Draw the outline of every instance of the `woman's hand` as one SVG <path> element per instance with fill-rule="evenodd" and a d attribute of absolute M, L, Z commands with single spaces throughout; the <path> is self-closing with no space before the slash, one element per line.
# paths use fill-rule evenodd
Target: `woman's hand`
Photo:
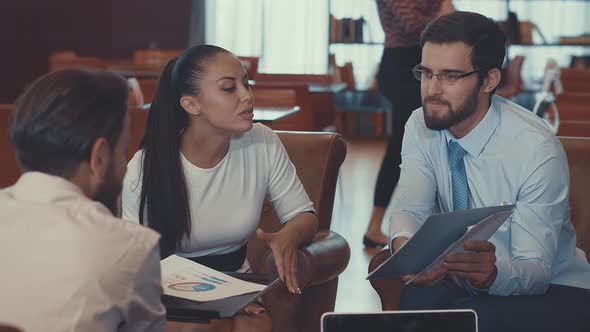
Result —
<path fill-rule="evenodd" d="M 268 233 L 259 228 L 256 232 L 257 237 L 268 244 L 272 251 L 279 276 L 285 283 L 290 292 L 296 294 L 301 294 L 297 273 L 297 257 L 298 241 L 287 232 L 284 231 L 285 228 L 278 232 L 272 233 Z"/>
<path fill-rule="evenodd" d="M 316 233 L 318 228 L 318 220 L 314 212 L 303 212 L 288 220 L 279 232 L 271 233 L 267 233 L 259 228 L 256 232 L 257 237 L 268 244 L 272 251 L 276 266 L 279 276 L 285 283 L 289 291 L 294 294 L 301 294 L 301 290 L 297 270 L 297 251 L 300 246 L 311 241 Z"/>

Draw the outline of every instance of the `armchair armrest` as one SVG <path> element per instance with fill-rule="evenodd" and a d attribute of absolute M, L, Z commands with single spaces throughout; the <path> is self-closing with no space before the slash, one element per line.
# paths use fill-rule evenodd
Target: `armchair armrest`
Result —
<path fill-rule="evenodd" d="M 402 286 L 401 278 L 395 277 L 390 278 L 369 280 L 371 284 L 380 297 L 383 310 L 398 310 L 399 306 Z M 390 250 L 389 248 L 385 248 L 375 255 L 371 260 L 369 264 L 368 271 L 370 273 L 379 266 L 387 259 L 391 256 Z"/>
<path fill-rule="evenodd" d="M 343 272 L 347 266 L 350 258 L 350 248 L 346 240 L 341 236 L 334 232 L 328 230 L 324 230 L 317 233 L 311 243 L 305 246 L 301 247 L 298 251 L 297 267 L 298 271 L 299 281 L 302 288 L 320 284 L 333 279 Z M 272 252 L 269 250 L 265 255 L 263 260 L 261 272 L 267 274 L 277 276 L 278 274 Z"/>

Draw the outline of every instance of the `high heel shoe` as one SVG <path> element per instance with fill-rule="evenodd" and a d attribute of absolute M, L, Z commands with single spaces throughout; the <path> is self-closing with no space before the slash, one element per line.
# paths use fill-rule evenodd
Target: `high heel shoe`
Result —
<path fill-rule="evenodd" d="M 376 248 L 380 249 L 386 246 L 388 244 L 375 241 L 370 239 L 365 235 L 363 238 L 363 243 L 365 247 L 372 248 Z"/>

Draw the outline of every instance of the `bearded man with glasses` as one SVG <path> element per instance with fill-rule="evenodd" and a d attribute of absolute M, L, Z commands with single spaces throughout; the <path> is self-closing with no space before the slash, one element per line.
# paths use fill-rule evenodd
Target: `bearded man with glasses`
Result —
<path fill-rule="evenodd" d="M 430 214 L 497 205 L 507 201 L 516 205 L 515 212 L 488 241 L 467 241 L 464 254 L 449 254 L 438 270 L 421 275 L 403 289 L 400 307 L 405 310 L 432 309 L 473 309 L 478 313 L 480 331 L 580 331 L 589 329 L 590 323 L 585 313 L 590 303 L 590 265 L 582 251 L 576 249 L 576 236 L 569 215 L 569 176 L 566 155 L 559 141 L 540 118 L 524 108 L 494 94 L 501 77 L 500 71 L 505 55 L 505 35 L 494 21 L 478 14 L 466 12 L 455 12 L 433 20 L 421 34 L 422 61 L 412 72 L 420 82 L 423 107 L 413 113 L 406 125 L 402 149 L 401 177 L 393 197 L 389 236 L 392 251 L 398 250 L 419 228 Z M 410 281 L 414 276 L 403 276 L 403 281 Z"/>

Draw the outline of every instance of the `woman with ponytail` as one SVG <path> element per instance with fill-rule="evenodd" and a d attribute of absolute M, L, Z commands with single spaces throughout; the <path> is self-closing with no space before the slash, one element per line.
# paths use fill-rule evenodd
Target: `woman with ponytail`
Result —
<path fill-rule="evenodd" d="M 170 61 L 162 73 L 156 95 L 149 111 L 147 126 L 140 148 L 129 163 L 122 194 L 123 218 L 147 225 L 161 234 L 160 247 L 162 259 L 174 253 L 220 271 L 247 271 L 249 266 L 246 256 L 246 241 L 254 233 L 269 245 L 273 253 L 279 275 L 291 293 L 301 294 L 297 274 L 297 247 L 312 239 L 317 230 L 317 220 L 313 207 L 280 140 L 272 130 L 260 124 L 253 124 L 253 96 L 249 86 L 247 73 L 238 59 L 226 49 L 210 45 L 200 45 L 188 49 L 176 59 Z M 267 193 L 284 227 L 279 232 L 267 233 L 258 228 L 263 201 Z"/>

